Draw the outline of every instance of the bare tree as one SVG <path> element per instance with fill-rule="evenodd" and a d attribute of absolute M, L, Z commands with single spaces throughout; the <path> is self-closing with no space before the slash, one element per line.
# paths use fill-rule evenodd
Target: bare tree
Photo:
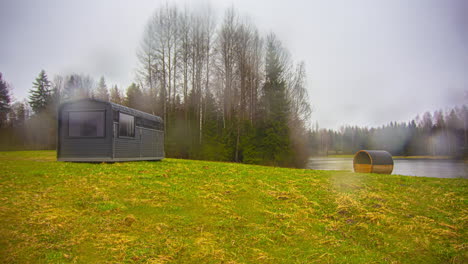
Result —
<path fill-rule="evenodd" d="M 156 57 L 155 51 L 156 49 L 156 44 L 154 36 L 155 25 L 154 21 L 150 20 L 146 25 L 141 43 L 138 51 L 137 52 L 137 57 L 139 62 L 139 66 L 137 70 L 137 77 L 140 81 L 140 84 L 143 85 L 143 88 L 147 88 L 151 90 L 156 89 L 157 76 Z"/>
<path fill-rule="evenodd" d="M 54 102 L 57 108 L 60 103 L 61 103 L 64 90 L 65 81 L 64 80 L 63 76 L 59 75 L 55 75 L 52 84 L 53 103 Z"/>
<path fill-rule="evenodd" d="M 251 66 L 249 63 L 251 44 L 253 40 L 252 36 L 253 34 L 252 26 L 249 23 L 245 22 L 238 24 L 235 33 L 235 40 L 234 44 L 236 68 L 236 72 L 239 82 L 239 95 L 234 102 L 235 105 L 238 109 L 236 124 L 236 134 L 235 157 L 235 161 L 239 161 L 240 141 L 242 130 L 243 121 L 247 119 L 247 98 L 252 94 L 248 91 L 252 88 L 248 83 L 251 72 Z"/>
<path fill-rule="evenodd" d="M 295 156 L 294 162 L 296 167 L 304 167 L 310 155 L 310 150 L 307 143 L 307 127 L 311 113 L 311 108 L 309 102 L 308 93 L 306 87 L 306 78 L 305 63 L 299 62 L 290 76 L 287 92 L 289 100 L 290 114 L 288 122 L 290 133 L 290 139 L 292 150 Z M 328 148 L 328 138 L 327 140 L 327 150 Z"/>
<path fill-rule="evenodd" d="M 178 24 L 180 28 L 178 32 L 180 41 L 179 50 L 178 54 L 179 54 L 181 58 L 181 62 L 182 82 L 182 86 L 184 105 L 184 114 L 185 122 L 188 122 L 188 96 L 189 78 L 190 80 L 189 73 L 190 49 L 191 21 L 190 15 L 188 12 L 187 7 L 179 17 L 179 24 Z"/>
<path fill-rule="evenodd" d="M 218 51 L 221 64 L 220 70 L 224 84 L 223 99 L 223 122 L 225 128 L 226 126 L 226 122 L 232 118 L 234 105 L 232 101 L 235 95 L 233 86 L 235 77 L 235 48 L 237 21 L 238 20 L 234 8 L 231 8 L 226 11 L 223 22 L 218 33 Z"/>
<path fill-rule="evenodd" d="M 205 64 L 205 89 L 204 94 L 200 95 L 199 118 L 199 143 L 202 144 L 203 128 L 203 112 L 207 110 L 205 110 L 207 105 L 203 99 L 204 97 L 208 97 L 211 93 L 210 92 L 210 75 L 211 61 L 212 45 L 213 37 L 215 26 L 215 22 L 210 8 L 208 8 L 206 12 L 203 16 L 204 20 L 203 21 L 203 26 L 205 41 L 204 39 L 205 44 L 204 47 L 206 55 Z"/>
<path fill-rule="evenodd" d="M 265 51 L 262 38 L 257 29 L 248 19 L 240 19 L 234 8 L 229 8 L 225 13 L 223 19 L 219 25 L 215 22 L 214 15 L 209 7 L 195 11 L 186 8 L 181 11 L 174 5 L 166 4 L 156 10 L 147 23 L 138 54 L 139 64 L 136 82 L 140 84 L 144 105 L 151 106 L 146 111 L 159 114 L 164 118 L 167 132 L 173 129 L 184 131 L 175 133 L 189 144 L 184 151 L 196 153 L 201 150 L 204 137 L 208 133 L 207 139 L 225 140 L 217 146 L 227 145 L 228 151 L 234 161 L 242 161 L 242 140 L 244 127 L 248 128 L 250 134 L 255 130 L 256 121 L 260 119 L 259 102 L 263 92 L 262 85 L 265 81 Z M 281 80 L 285 80 L 283 87 L 288 85 L 291 64 L 286 50 L 277 50 L 281 67 Z M 175 145 L 181 140 L 169 139 L 174 133 L 168 132 L 168 144 Z M 212 136 L 216 128 L 218 137 Z"/>
<path fill-rule="evenodd" d="M 92 97 L 92 93 L 94 88 L 94 80 L 89 76 L 80 75 L 76 74 L 73 74 L 66 77 L 66 80 L 64 85 L 63 96 L 62 98 L 65 100 L 71 100 L 75 99 L 88 98 Z"/>
<path fill-rule="evenodd" d="M 290 103 L 292 119 L 296 119 L 306 123 L 309 119 L 312 112 L 310 107 L 308 93 L 306 87 L 306 76 L 305 63 L 300 61 L 297 65 L 290 81 L 288 85 L 288 95 Z"/>

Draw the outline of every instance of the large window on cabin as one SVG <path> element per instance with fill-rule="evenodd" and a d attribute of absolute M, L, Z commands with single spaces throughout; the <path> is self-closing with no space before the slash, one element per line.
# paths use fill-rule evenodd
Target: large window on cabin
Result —
<path fill-rule="evenodd" d="M 68 133 L 69 137 L 104 137 L 105 125 L 105 111 L 73 111 L 69 112 L 68 121 L 69 127 Z"/>
<path fill-rule="evenodd" d="M 133 116 L 121 113 L 119 113 L 119 137 L 134 137 L 135 135 L 135 117 Z"/>

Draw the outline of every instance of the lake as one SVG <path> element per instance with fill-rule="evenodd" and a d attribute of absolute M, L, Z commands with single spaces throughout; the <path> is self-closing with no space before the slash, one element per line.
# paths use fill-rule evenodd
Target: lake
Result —
<path fill-rule="evenodd" d="M 394 168 L 392 174 L 427 177 L 448 178 L 468 178 L 468 163 L 457 160 L 431 160 L 409 159 L 394 159 Z M 308 169 L 325 170 L 340 170 L 353 171 L 353 158 L 337 158 L 317 157 L 309 158 L 309 162 L 307 166 Z"/>

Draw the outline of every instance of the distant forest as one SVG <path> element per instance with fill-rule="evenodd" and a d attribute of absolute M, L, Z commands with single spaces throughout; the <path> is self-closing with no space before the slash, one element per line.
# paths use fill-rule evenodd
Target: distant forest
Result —
<path fill-rule="evenodd" d="M 312 155 L 341 154 L 353 154 L 359 150 L 364 149 L 380 149 L 389 151 L 393 155 L 402 155 L 406 156 L 423 155 L 429 155 L 450 156 L 456 158 L 468 157 L 468 107 L 465 105 L 445 111 L 440 110 L 433 113 L 427 112 L 406 123 L 391 122 L 390 124 L 376 128 L 364 128 L 353 126 L 347 126 L 343 127 L 338 131 L 316 128 L 309 132 L 309 142 Z"/>
<path fill-rule="evenodd" d="M 107 84 L 104 76 L 97 81 L 88 75 L 74 74 L 49 78 L 44 70 L 40 71 L 30 90 L 28 100 L 12 102 L 11 91 L 5 77 L 0 74 L 0 149 L 54 149 L 56 144 L 56 112 L 61 102 L 83 98 L 94 98 L 121 104 L 163 117 L 165 124 L 165 149 L 167 157 L 228 161 L 290 167 L 304 167 L 310 155 L 333 153 L 351 154 L 360 149 L 385 149 L 396 155 L 463 155 L 467 150 L 466 127 L 468 115 L 465 106 L 444 113 L 440 110 L 432 115 L 428 113 L 409 123 L 395 123 L 379 128 L 346 127 L 338 131 L 310 128 L 311 109 L 307 92 L 305 63 L 293 61 L 288 50 L 273 33 L 263 34 L 245 17 L 238 14 L 234 8 L 227 9 L 219 21 L 209 7 L 196 12 L 166 4 L 156 10 L 147 22 L 137 55 L 139 61 L 135 82 L 124 88 Z"/>

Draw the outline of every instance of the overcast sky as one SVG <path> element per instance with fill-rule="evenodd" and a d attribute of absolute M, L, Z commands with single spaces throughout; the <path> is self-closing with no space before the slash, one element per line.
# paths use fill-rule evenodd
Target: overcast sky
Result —
<path fill-rule="evenodd" d="M 406 121 L 428 110 L 435 110 L 468 103 L 468 0 L 433 0 L 303 1 L 242 0 L 238 1 L 218 1 L 168 1 L 194 8 L 209 4 L 216 12 L 219 20 L 227 7 L 232 5 L 243 15 L 248 16 L 263 33 L 275 32 L 290 51 L 293 59 L 305 61 L 308 75 L 308 88 L 313 109 L 312 122 L 318 121 L 320 127 L 336 129 L 345 124 L 364 126 L 377 126 L 393 121 Z M 0 70 L 5 80 L 11 84 L 16 99 L 24 99 L 40 69 L 45 69 L 51 79 L 57 74 L 81 73 L 88 74 L 97 79 L 102 75 L 106 78 L 108 85 L 116 84 L 121 88 L 125 88 L 133 81 L 137 64 L 136 53 L 145 24 L 152 12 L 167 1 L 118 1 L 114 0 L 86 1 L 43 1 L 2 0 L 0 11 Z"/>

